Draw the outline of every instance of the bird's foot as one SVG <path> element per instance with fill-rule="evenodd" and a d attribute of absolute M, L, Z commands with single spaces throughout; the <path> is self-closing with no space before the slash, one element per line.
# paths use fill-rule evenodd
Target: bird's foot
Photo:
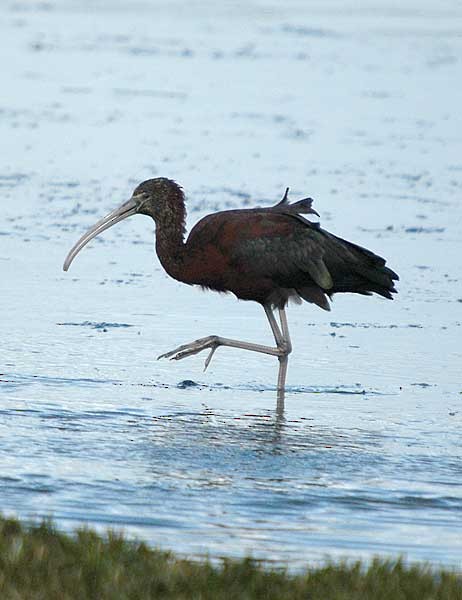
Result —
<path fill-rule="evenodd" d="M 190 343 L 182 345 L 173 350 L 158 356 L 158 360 L 162 358 L 168 358 L 171 360 L 180 360 L 196 354 L 206 349 L 211 349 L 205 362 L 204 371 L 206 370 L 217 348 L 221 345 L 218 337 L 213 335 L 198 339 Z"/>

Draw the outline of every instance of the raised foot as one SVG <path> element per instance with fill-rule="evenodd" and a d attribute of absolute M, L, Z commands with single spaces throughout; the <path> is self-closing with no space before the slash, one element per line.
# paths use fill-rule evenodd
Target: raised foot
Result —
<path fill-rule="evenodd" d="M 213 335 L 198 339 L 190 343 L 182 345 L 173 350 L 158 356 L 158 360 L 162 358 L 168 358 L 171 360 L 179 360 L 196 354 L 206 349 L 210 349 L 210 352 L 205 362 L 204 371 L 206 370 L 209 365 L 213 355 L 216 350 L 221 344 L 218 336 Z"/>

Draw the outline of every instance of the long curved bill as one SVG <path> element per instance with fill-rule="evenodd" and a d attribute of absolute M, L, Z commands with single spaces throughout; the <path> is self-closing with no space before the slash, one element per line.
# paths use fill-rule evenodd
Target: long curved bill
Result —
<path fill-rule="evenodd" d="M 66 258 L 62 270 L 67 271 L 75 257 L 85 245 L 102 232 L 119 222 L 136 213 L 139 207 L 139 202 L 132 198 L 108 214 L 100 220 L 83 235 L 76 243 L 69 252 Z"/>

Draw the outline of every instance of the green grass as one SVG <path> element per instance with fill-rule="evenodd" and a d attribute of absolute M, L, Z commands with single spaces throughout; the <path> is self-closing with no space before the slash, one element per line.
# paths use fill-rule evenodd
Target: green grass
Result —
<path fill-rule="evenodd" d="M 120 535 L 111 533 L 101 536 L 90 530 L 79 530 L 72 536 L 58 532 L 51 523 L 25 526 L 14 519 L 0 519 L 0 599 L 5 600 L 28 600 L 105 599 L 130 600 L 149 598 L 170 599 L 302 600 L 386 600 L 462 600 L 462 579 L 460 575 L 442 570 L 433 570 L 424 566 L 406 566 L 400 561 L 375 560 L 369 565 L 338 563 L 316 568 L 307 567 L 303 573 L 293 574 L 263 566 L 249 559 L 236 561 L 228 559 L 218 566 L 205 561 L 197 562 L 180 559 L 171 553 L 150 549 L 144 544 L 127 541 Z"/>

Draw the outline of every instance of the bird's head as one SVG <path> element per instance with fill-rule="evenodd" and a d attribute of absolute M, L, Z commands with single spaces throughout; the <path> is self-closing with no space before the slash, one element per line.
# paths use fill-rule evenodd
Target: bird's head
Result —
<path fill-rule="evenodd" d="M 184 199 L 181 187 L 175 181 L 165 178 L 155 178 L 144 181 L 135 188 L 131 199 L 137 203 L 137 213 L 148 215 L 155 219 L 164 208 L 168 201 L 177 197 L 182 203 Z"/>
<path fill-rule="evenodd" d="M 183 200 L 183 193 L 180 187 L 174 181 L 164 178 L 156 178 L 144 181 L 136 187 L 130 199 L 101 219 L 80 238 L 68 253 L 63 266 L 64 271 L 68 270 L 73 260 L 80 250 L 92 239 L 110 227 L 131 216 L 138 213 L 151 216 L 152 218 L 156 219 L 164 207 L 169 198 L 178 199 L 181 203 Z"/>

